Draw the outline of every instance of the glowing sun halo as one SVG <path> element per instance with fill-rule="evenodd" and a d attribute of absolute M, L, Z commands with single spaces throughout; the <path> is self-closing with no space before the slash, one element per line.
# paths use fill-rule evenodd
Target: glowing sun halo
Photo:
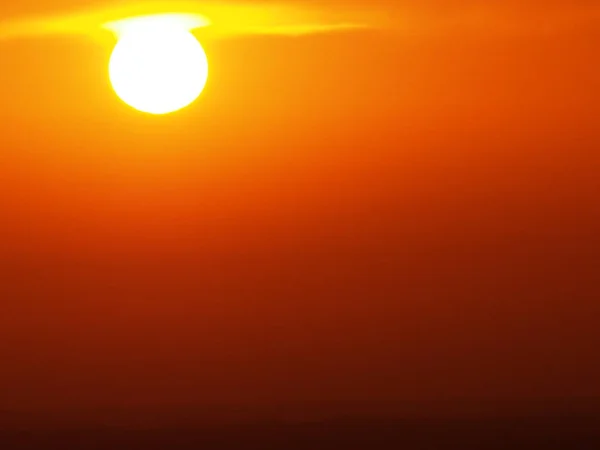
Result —
<path fill-rule="evenodd" d="M 208 63 L 206 55 L 201 45 L 185 26 L 178 26 L 174 23 L 155 21 L 142 21 L 123 28 L 119 34 L 119 38 L 109 61 L 109 77 L 114 90 L 120 99 L 137 110 L 152 114 L 166 114 L 182 109 L 195 101 L 204 89 L 208 75 Z"/>

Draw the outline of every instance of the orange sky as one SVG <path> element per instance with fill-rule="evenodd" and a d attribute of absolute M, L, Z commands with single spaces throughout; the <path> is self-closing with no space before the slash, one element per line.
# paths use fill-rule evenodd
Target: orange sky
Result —
<path fill-rule="evenodd" d="M 594 1 L 510 2 L 412 2 L 347 0 L 319 4 L 323 22 L 352 10 L 387 20 L 371 22 L 368 29 L 286 36 L 239 36 L 203 39 L 211 68 L 207 89 L 193 106 L 172 116 L 152 117 L 128 109 L 113 94 L 106 75 L 110 46 L 76 35 L 34 36 L 0 40 L 0 409 L 80 407 L 182 403 L 264 406 L 312 401 L 405 403 L 449 399 L 570 397 L 600 396 L 600 366 L 597 355 L 600 284 L 600 180 L 600 101 L 599 28 Z M 2 20 L 64 13 L 80 1 L 27 0 L 0 6 Z M 294 1 L 300 9 L 311 2 Z"/>

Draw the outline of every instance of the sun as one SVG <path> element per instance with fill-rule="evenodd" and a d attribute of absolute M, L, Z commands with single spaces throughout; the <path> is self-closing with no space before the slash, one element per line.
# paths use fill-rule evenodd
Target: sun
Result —
<path fill-rule="evenodd" d="M 205 87 L 208 76 L 208 63 L 206 53 L 198 41 L 184 25 L 173 21 L 147 20 L 138 20 L 120 29 L 117 41 L 109 61 L 109 78 L 115 92 L 121 100 L 138 111 L 157 115 L 171 113 L 186 107 L 197 99 Z"/>

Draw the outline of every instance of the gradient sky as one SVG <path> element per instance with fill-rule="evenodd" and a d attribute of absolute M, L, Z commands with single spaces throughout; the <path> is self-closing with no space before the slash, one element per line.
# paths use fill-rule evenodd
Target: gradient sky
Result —
<path fill-rule="evenodd" d="M 436 401 L 600 397 L 600 201 L 600 62 L 600 18 L 596 1 L 390 1 L 342 0 L 318 2 L 320 20 L 329 24 L 348 13 L 369 18 L 369 29 L 312 33 L 302 36 L 238 36 L 203 40 L 210 64 L 210 80 L 200 99 L 188 109 L 167 117 L 146 116 L 124 106 L 112 92 L 106 72 L 111 47 L 79 35 L 28 36 L 0 41 L 0 409 L 53 409 L 176 404 L 268 406 L 320 402 L 408 404 Z M 79 0 L 3 2 L 0 16 L 5 21 L 70 12 Z M 294 8 L 315 7 L 315 2 L 295 0 Z M 91 10 L 110 3 L 89 1 Z"/>

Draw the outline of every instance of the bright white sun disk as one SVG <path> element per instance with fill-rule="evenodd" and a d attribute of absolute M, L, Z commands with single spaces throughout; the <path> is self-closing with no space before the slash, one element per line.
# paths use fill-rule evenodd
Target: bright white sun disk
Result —
<path fill-rule="evenodd" d="M 206 54 L 198 41 L 187 29 L 167 23 L 161 25 L 153 21 L 145 24 L 142 22 L 123 30 L 110 58 L 109 67 L 109 77 L 116 94 L 127 104 L 140 111 L 153 114 L 164 114 L 176 111 L 189 105 L 200 95 L 204 88 L 208 77 L 208 64 Z"/>

